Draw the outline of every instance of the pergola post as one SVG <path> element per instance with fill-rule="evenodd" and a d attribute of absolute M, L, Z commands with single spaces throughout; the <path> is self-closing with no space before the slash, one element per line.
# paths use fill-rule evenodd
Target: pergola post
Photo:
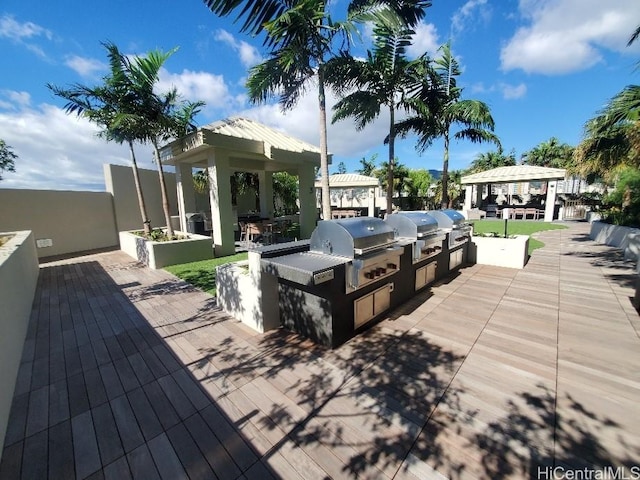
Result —
<path fill-rule="evenodd" d="M 480 208 L 482 204 L 482 203 L 484 184 L 476 184 L 476 196 L 475 200 L 476 204 L 476 207 Z"/>
<path fill-rule="evenodd" d="M 190 163 L 182 162 L 176 165 L 176 181 L 179 219 L 180 231 L 187 232 L 188 230 L 186 214 L 188 213 L 195 212 L 196 206 L 192 167 Z"/>
<path fill-rule="evenodd" d="M 229 160 L 226 154 L 222 154 L 218 151 L 212 150 L 209 154 L 207 159 L 210 190 L 209 189 L 213 235 L 214 252 L 216 257 L 231 255 L 235 253 L 235 249 L 234 230 L 232 226 L 234 222 L 231 193 Z"/>
<path fill-rule="evenodd" d="M 551 222 L 553 221 L 555 206 L 557 184 L 557 180 L 551 180 L 547 182 L 547 189 L 546 196 L 545 207 L 544 222 Z"/>
<path fill-rule="evenodd" d="M 375 217 L 375 188 L 368 188 L 368 198 L 367 196 L 368 204 L 368 216 L 371 217 Z"/>
<path fill-rule="evenodd" d="M 272 172 L 266 171 L 258 171 L 259 191 L 260 213 L 262 218 L 273 218 L 273 176 Z"/>
<path fill-rule="evenodd" d="M 300 220 L 300 230 L 301 238 L 305 239 L 310 238 L 313 231 L 315 229 L 317 217 L 316 200 L 314 185 L 315 177 L 313 165 L 303 165 L 298 168 L 299 186 Z"/>
<path fill-rule="evenodd" d="M 466 184 L 465 189 L 464 209 L 469 211 L 472 207 L 472 198 L 473 186 L 471 185 L 467 185 Z"/>

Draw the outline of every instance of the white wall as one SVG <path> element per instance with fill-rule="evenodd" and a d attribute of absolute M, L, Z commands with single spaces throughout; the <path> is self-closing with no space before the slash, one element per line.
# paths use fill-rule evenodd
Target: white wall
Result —
<path fill-rule="evenodd" d="M 105 184 L 107 191 L 113 195 L 113 201 L 116 220 L 116 231 L 141 230 L 143 226 L 131 167 L 125 166 L 105 164 L 104 169 Z M 140 180 L 147 211 L 152 227 L 165 227 L 165 221 L 162 204 L 159 178 L 157 170 L 139 169 Z M 178 215 L 177 204 L 177 194 L 175 174 L 170 172 L 164 172 L 171 215 Z"/>
<path fill-rule="evenodd" d="M 34 238 L 32 232 L 28 231 L 14 232 L 15 236 L 0 248 L 0 387 L 0 457 L 2 456 L 3 446 L 16 380 L 21 358 L 39 273 L 39 269 Z"/>
<path fill-rule="evenodd" d="M 38 258 L 118 246 L 118 241 L 111 194 L 105 192 L 56 191 L 15 189 L 0 189 L 0 231 L 32 230 L 35 240 L 51 240 L 51 246 L 37 248 Z"/>

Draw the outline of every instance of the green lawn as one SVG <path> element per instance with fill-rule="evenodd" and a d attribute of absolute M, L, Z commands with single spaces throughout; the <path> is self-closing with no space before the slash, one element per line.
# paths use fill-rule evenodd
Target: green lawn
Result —
<path fill-rule="evenodd" d="M 194 262 L 169 266 L 165 267 L 166 270 L 198 288 L 212 295 L 216 296 L 216 267 L 224 264 L 248 259 L 248 254 L 245 252 L 229 256 Z"/>
<path fill-rule="evenodd" d="M 530 235 L 536 232 L 550 230 L 563 229 L 568 228 L 563 225 L 546 222 L 536 221 L 517 220 L 515 221 L 508 221 L 508 235 Z M 504 235 L 504 220 L 479 220 L 471 222 L 474 226 L 474 233 L 496 233 L 500 235 Z M 544 246 L 544 243 L 531 237 L 529 240 L 529 255 L 536 249 Z"/>

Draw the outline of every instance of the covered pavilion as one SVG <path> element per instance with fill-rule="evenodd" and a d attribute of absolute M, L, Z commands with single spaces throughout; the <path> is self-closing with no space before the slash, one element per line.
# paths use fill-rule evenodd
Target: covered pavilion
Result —
<path fill-rule="evenodd" d="M 477 184 L 476 197 L 476 204 L 480 206 L 482 198 L 483 185 L 515 183 L 534 181 L 547 181 L 546 197 L 544 213 L 544 221 L 549 222 L 553 221 L 554 211 L 557 189 L 557 181 L 565 179 L 566 175 L 566 170 L 562 169 L 525 165 L 518 165 L 497 168 L 461 177 L 461 182 L 466 188 L 464 209 L 469 210 L 472 206 L 472 186 Z"/>
<path fill-rule="evenodd" d="M 380 188 L 380 181 L 375 177 L 368 176 L 352 173 L 334 174 L 329 177 L 329 186 L 331 196 L 334 192 L 347 190 L 360 191 L 360 196 L 352 192 L 352 199 L 350 203 L 353 203 L 353 198 L 358 197 L 358 200 L 365 200 L 368 211 L 368 216 L 375 216 L 375 200 Z M 315 186 L 317 191 L 321 191 L 321 181 L 317 179 Z"/>
<path fill-rule="evenodd" d="M 259 183 L 260 217 L 267 218 L 273 217 L 273 173 L 283 170 L 299 177 L 300 232 L 302 238 L 308 238 L 315 227 L 317 215 L 314 187 L 315 173 L 314 168 L 320 165 L 320 148 L 249 119 L 238 117 L 233 117 L 209 124 L 186 136 L 176 140 L 163 147 L 161 151 L 161 161 L 165 164 L 175 166 L 176 174 L 178 206 L 181 230 L 187 231 L 187 213 L 195 211 L 195 194 L 193 178 L 193 168 L 205 168 L 208 172 L 213 240 L 216 256 L 232 255 L 235 250 L 234 230 L 230 227 L 235 221 L 232 205 L 230 176 L 237 171 L 258 173 Z"/>

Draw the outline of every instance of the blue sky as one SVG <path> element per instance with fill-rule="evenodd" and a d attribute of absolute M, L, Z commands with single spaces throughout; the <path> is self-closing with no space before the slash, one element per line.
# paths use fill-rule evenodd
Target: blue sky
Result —
<path fill-rule="evenodd" d="M 312 91 L 293 110 L 282 113 L 277 103 L 255 106 L 247 102 L 244 86 L 248 68 L 265 58 L 261 39 L 241 34 L 231 18 L 221 19 L 212 14 L 200 0 L 83 2 L 68 0 L 41 2 L 35 9 L 31 2 L 5 0 L 0 7 L 0 56 L 4 68 L 0 80 L 0 135 L 18 155 L 15 173 L 6 173 L 0 187 L 81 190 L 104 190 L 102 163 L 130 164 L 126 148 L 97 139 L 95 126 L 62 111 L 63 102 L 48 91 L 46 83 L 62 86 L 77 83 L 96 85 L 107 71 L 105 50 L 100 42 L 112 41 L 128 54 L 143 54 L 155 48 L 166 50 L 179 46 L 179 50 L 169 59 L 160 79 L 163 86 L 175 85 L 185 98 L 208 102 L 198 121 L 200 126 L 234 114 L 249 117 L 318 145 L 317 105 Z M 452 34 L 454 51 L 464 71 L 458 81 L 465 89 L 462 97 L 479 99 L 490 105 L 505 152 L 514 149 L 518 156 L 553 136 L 574 146 L 580 141 L 584 122 L 593 116 L 617 91 L 638 80 L 634 67 L 640 58 L 640 43 L 626 48 L 627 39 L 640 22 L 640 0 L 434 0 L 423 22 L 416 30 L 412 55 L 435 51 Z M 359 167 L 359 159 L 378 153 L 378 162 L 387 158 L 382 141 L 389 126 L 386 114 L 359 133 L 348 120 L 329 127 L 329 149 L 334 155 L 333 172 L 342 160 L 350 172 Z M 441 169 L 443 146 L 439 141 L 420 156 L 415 152 L 415 137 L 400 140 L 395 149 L 400 162 L 412 168 Z M 490 145 L 452 142 L 450 168 L 466 168 L 477 154 L 493 149 Z M 141 167 L 152 168 L 150 149 L 141 147 L 138 154 Z M 365 52 L 363 44 L 355 52 Z"/>

